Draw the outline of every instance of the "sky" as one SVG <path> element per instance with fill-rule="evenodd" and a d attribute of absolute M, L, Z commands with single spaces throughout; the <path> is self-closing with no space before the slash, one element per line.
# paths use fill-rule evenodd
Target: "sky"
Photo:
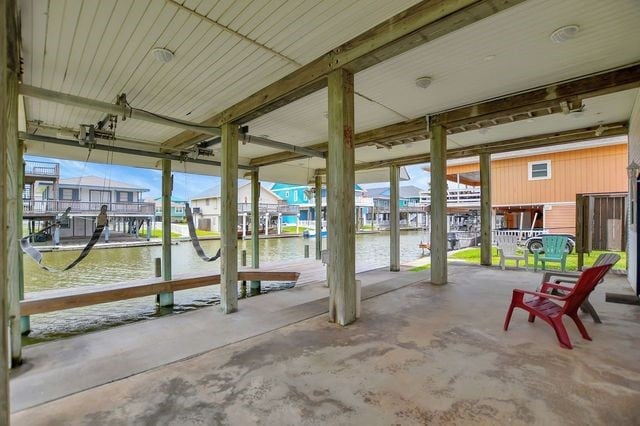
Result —
<path fill-rule="evenodd" d="M 92 175 L 123 182 L 143 188 L 148 188 L 149 192 L 143 194 L 144 199 L 155 198 L 161 196 L 161 172 L 156 170 L 69 160 L 62 160 L 26 155 L 25 160 L 30 161 L 59 162 L 61 178 L 69 178 Z M 219 185 L 221 179 L 216 176 L 207 176 L 174 172 L 174 188 L 173 195 L 179 198 L 188 199 L 212 187 Z M 428 188 L 429 173 L 422 170 L 423 165 L 416 165 L 406 167 L 411 180 L 401 182 L 401 186 L 413 185 L 423 189 Z M 389 186 L 388 182 L 371 184 L 362 184 L 363 188 L 385 187 Z M 263 182 L 267 188 L 271 186 L 269 182 Z"/>

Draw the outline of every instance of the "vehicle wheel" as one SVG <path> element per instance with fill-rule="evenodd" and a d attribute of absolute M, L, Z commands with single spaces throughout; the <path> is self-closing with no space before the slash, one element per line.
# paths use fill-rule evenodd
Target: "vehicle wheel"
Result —
<path fill-rule="evenodd" d="M 537 240 L 532 240 L 534 241 L 530 241 L 527 245 L 527 248 L 532 255 L 536 252 L 543 253 L 542 248 L 543 250 L 543 245 L 541 241 Z"/>

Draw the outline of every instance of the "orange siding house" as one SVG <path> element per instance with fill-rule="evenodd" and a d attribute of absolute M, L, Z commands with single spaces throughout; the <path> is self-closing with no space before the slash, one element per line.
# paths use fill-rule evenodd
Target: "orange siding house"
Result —
<path fill-rule="evenodd" d="M 496 227 L 512 228 L 544 228 L 556 233 L 575 233 L 575 206 L 576 194 L 587 193 L 622 193 L 628 191 L 627 162 L 627 143 L 617 143 L 608 145 L 568 150 L 560 146 L 546 149 L 546 153 L 539 151 L 534 155 L 507 158 L 496 156 L 492 159 L 491 186 L 493 208 L 501 221 Z M 472 186 L 479 186 L 479 162 L 449 165 L 447 169 L 448 180 Z"/>

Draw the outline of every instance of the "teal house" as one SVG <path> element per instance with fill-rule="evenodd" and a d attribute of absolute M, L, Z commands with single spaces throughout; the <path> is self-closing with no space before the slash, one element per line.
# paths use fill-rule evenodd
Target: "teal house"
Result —
<path fill-rule="evenodd" d="M 180 199 L 176 197 L 172 196 L 171 199 L 171 222 L 181 223 L 186 221 L 185 206 L 185 200 Z M 155 221 L 162 221 L 162 200 L 161 196 L 154 199 L 155 205 Z"/>

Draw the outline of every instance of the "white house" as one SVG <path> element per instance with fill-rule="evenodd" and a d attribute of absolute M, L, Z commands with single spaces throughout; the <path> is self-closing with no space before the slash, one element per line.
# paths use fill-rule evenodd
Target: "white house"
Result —
<path fill-rule="evenodd" d="M 207 190 L 191 198 L 191 206 L 194 213 L 194 217 L 197 221 L 197 229 L 219 232 L 219 228 L 221 212 L 221 187 L 218 185 Z M 289 205 L 282 199 L 274 193 L 261 185 L 260 190 L 259 205 L 261 228 L 263 230 L 265 222 L 270 224 L 268 225 L 280 224 L 282 216 L 293 215 L 298 216 L 298 207 Z M 250 183 L 242 184 L 238 189 L 238 210 L 240 231 L 241 229 L 246 236 L 251 219 L 251 187 Z"/>

